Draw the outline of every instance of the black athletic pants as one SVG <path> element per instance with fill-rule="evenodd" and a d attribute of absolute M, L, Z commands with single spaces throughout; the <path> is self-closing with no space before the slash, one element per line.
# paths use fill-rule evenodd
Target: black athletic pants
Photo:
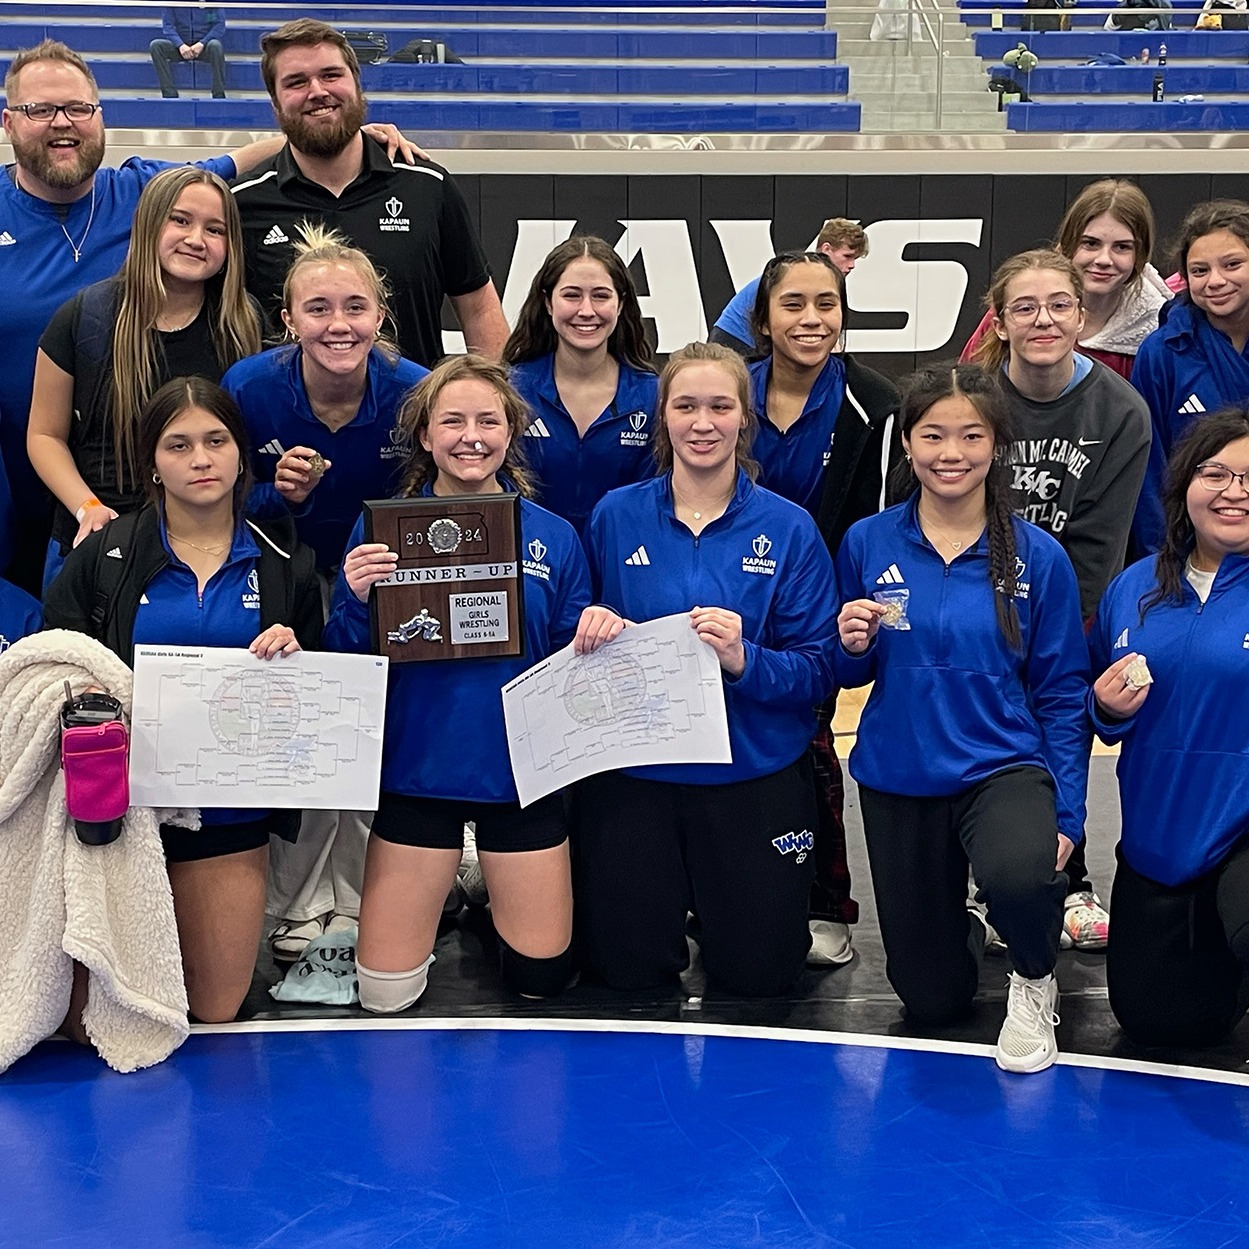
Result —
<path fill-rule="evenodd" d="M 671 981 L 687 967 L 686 914 L 695 911 L 702 927 L 699 942 L 707 976 L 721 988 L 744 997 L 783 994 L 801 974 L 810 942 L 807 920 L 816 815 L 810 762 L 806 754 L 796 763 L 776 773 L 752 780 L 716 785 L 687 785 L 641 780 L 613 772 L 591 778 L 579 785 L 574 804 L 574 892 L 579 940 L 590 967 L 612 988 L 638 990 Z"/>
<path fill-rule="evenodd" d="M 1213 871 L 1180 886 L 1165 886 L 1133 870 L 1120 851 L 1113 889 L 1112 940 L 1107 948 L 1107 985 L 1111 1009 L 1124 1032 L 1139 1044 L 1192 1047 L 1212 1044 L 1224 1037 L 1246 1012 L 1245 974 L 1249 956 L 1249 839 L 1242 840 Z"/>
<path fill-rule="evenodd" d="M 954 797 L 910 797 L 879 792 L 860 785 L 859 791 L 888 978 L 913 1020 L 930 1026 L 953 1022 L 968 1011 L 978 986 L 980 940 L 973 941 L 966 901 L 968 862 L 978 887 L 977 898 L 987 906 L 989 920 L 1005 941 L 1016 972 L 1032 980 L 1054 971 L 1067 881 L 1055 866 L 1058 846 L 1053 783 L 1047 772 L 1033 766 L 1002 771 Z"/>

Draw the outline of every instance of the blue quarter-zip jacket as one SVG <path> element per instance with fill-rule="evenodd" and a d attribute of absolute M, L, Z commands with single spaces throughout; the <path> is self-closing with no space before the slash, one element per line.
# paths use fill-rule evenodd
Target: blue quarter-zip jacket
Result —
<path fill-rule="evenodd" d="M 537 481 L 539 504 L 567 520 L 581 534 L 593 508 L 608 491 L 649 478 L 654 472 L 651 441 L 655 426 L 658 376 L 637 370 L 620 360 L 617 391 L 613 402 L 588 428 L 583 438 L 563 405 L 555 385 L 553 353 L 511 366 L 511 381 L 531 410 L 533 418 L 525 433 L 522 449 Z"/>
<path fill-rule="evenodd" d="M 805 751 L 815 731 L 815 707 L 833 690 L 832 653 L 836 643 L 837 592 L 831 558 L 815 524 L 801 508 L 754 484 L 739 471 L 735 494 L 725 513 L 696 536 L 675 517 L 670 474 L 610 493 L 595 509 L 585 537 L 598 599 L 627 619 L 641 622 L 703 606 L 727 608 L 741 614 L 746 666 L 740 678 L 723 677 L 733 763 L 655 766 L 629 770 L 628 774 L 648 779 L 693 784 L 727 783 L 771 774 L 795 762 Z"/>
<path fill-rule="evenodd" d="M 0 653 L 21 639 L 40 630 L 42 621 L 42 605 L 25 591 L 5 580 L 0 579 Z"/>
<path fill-rule="evenodd" d="M 1166 601 L 1150 609 L 1141 624 L 1138 603 L 1157 586 L 1152 558 L 1134 563 L 1111 584 L 1100 606 L 1089 642 L 1094 677 L 1131 651 L 1145 656 L 1154 681 L 1137 713 L 1126 720 L 1111 720 L 1099 713 L 1090 690 L 1089 704 L 1097 733 L 1107 743 L 1122 743 L 1117 769 L 1122 809 L 1121 849 L 1127 861 L 1138 872 L 1165 885 L 1181 885 L 1216 867 L 1249 828 L 1249 720 L 1244 713 L 1243 694 L 1249 687 L 1249 558 L 1229 555 L 1223 558 L 1204 606 L 1186 580 L 1181 603 Z"/>
<path fill-rule="evenodd" d="M 824 477 L 832 452 L 835 429 L 845 395 L 845 364 L 839 355 L 832 353 L 812 387 L 801 415 L 786 431 L 779 430 L 766 416 L 767 388 L 772 370 L 772 357 L 768 356 L 750 365 L 753 408 L 758 417 L 759 427 L 751 453 L 760 466 L 760 484 L 801 506 L 813 516 L 817 513 L 823 491 Z"/>
<path fill-rule="evenodd" d="M 1148 403 L 1152 419 L 1153 435 L 1148 464 L 1132 530 L 1142 550 L 1155 551 L 1161 546 L 1165 530 L 1162 501 L 1166 464 L 1176 441 L 1196 420 L 1223 407 L 1249 401 L 1249 352 L 1237 352 L 1227 335 L 1211 326 L 1204 312 L 1182 298 L 1171 302 L 1165 322 L 1145 339 L 1138 352 L 1130 381 Z"/>
<path fill-rule="evenodd" d="M 1085 709 L 1089 672 L 1077 584 L 1069 559 L 1055 539 L 1034 526 L 1013 518 L 1017 557 L 1016 601 L 1024 650 L 1012 652 L 998 626 L 985 535 L 947 566 L 917 524 L 917 497 L 852 525 L 837 556 L 837 574 L 843 600 L 875 599 L 906 589 L 909 630 L 881 628 L 863 656 L 852 656 L 838 645 L 836 661 L 838 684 L 848 689 L 874 682 L 849 761 L 854 779 L 882 792 L 913 796 L 953 796 L 1006 769 L 1030 765 L 1047 769 L 1055 783 L 1059 831 L 1075 841 L 1083 839 L 1090 735 Z"/>
<path fill-rule="evenodd" d="M 504 725 L 501 689 L 510 680 L 572 640 L 582 611 L 590 602 L 590 579 L 578 537 L 567 523 L 528 500 L 521 499 L 525 652 L 522 656 L 423 662 L 389 667 L 381 787 L 387 793 L 488 802 L 517 802 Z M 369 608 L 352 593 L 340 568 L 323 641 L 324 649 L 358 653 L 370 652 Z M 361 516 L 350 535 L 347 552 L 363 541 L 364 524 Z"/>
<path fill-rule="evenodd" d="M 402 357 L 393 361 L 376 347 L 369 353 L 366 389 L 355 418 L 332 432 L 313 413 L 302 378 L 302 349 L 287 345 L 243 359 L 229 369 L 220 383 L 239 405 L 249 432 L 253 473 L 260 486 L 271 486 L 280 455 L 299 445 L 310 447 L 333 463 L 302 505 L 292 509 L 300 541 L 314 549 L 318 569 L 333 569 L 342 556 L 346 539 L 365 499 L 381 499 L 393 496 L 406 461 L 409 446 L 396 427 L 396 417 L 405 395 L 429 372 L 422 366 Z M 266 497 L 282 500 L 272 489 Z"/>

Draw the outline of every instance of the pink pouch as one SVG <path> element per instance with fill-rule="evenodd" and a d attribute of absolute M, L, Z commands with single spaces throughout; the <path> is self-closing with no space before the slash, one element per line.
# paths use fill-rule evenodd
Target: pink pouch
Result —
<path fill-rule="evenodd" d="M 116 839 L 120 832 L 122 819 L 129 805 L 128 770 L 128 733 L 120 721 L 112 720 L 98 724 L 63 728 L 61 745 L 67 810 L 75 820 L 79 839 L 89 844 L 105 844 Z"/>

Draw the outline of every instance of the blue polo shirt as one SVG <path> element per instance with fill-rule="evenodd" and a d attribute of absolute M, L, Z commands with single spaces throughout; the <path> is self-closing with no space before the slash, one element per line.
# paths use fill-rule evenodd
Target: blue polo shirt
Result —
<path fill-rule="evenodd" d="M 402 357 L 392 360 L 376 347 L 370 352 L 365 393 L 354 419 L 332 432 L 313 413 L 302 378 L 302 348 L 285 345 L 239 361 L 226 372 L 221 384 L 240 406 L 249 434 L 253 469 L 258 484 L 272 484 L 280 455 L 298 445 L 310 447 L 333 463 L 302 506 L 292 508 L 300 541 L 314 549 L 319 570 L 337 567 L 364 499 L 392 498 L 407 459 L 408 445 L 395 423 L 404 396 L 429 372 L 422 366 Z"/>
<path fill-rule="evenodd" d="M 761 278 L 755 277 L 737 292 L 715 322 L 715 327 L 747 344 L 753 344 L 755 340 L 750 324 L 750 316 L 754 307 Z"/>
<path fill-rule="evenodd" d="M 160 526 L 161 541 L 169 555 L 169 563 L 154 576 L 144 589 L 134 618 L 133 644 L 247 648 L 261 631 L 260 600 L 257 568 L 260 551 L 250 531 L 242 524 L 236 531 L 227 560 L 199 593 L 197 575 L 173 554 L 162 515 Z M 201 820 L 204 825 L 239 823 L 260 818 L 266 812 L 255 809 L 202 809 Z"/>
<path fill-rule="evenodd" d="M 42 605 L 29 594 L 5 580 L 0 579 L 0 653 L 24 637 L 39 631 L 42 626 Z"/>
<path fill-rule="evenodd" d="M 617 391 L 609 407 L 595 419 L 582 436 L 562 403 L 556 386 L 553 353 L 512 366 L 511 381 L 534 415 L 524 434 L 522 449 L 537 481 L 537 501 L 581 531 L 595 505 L 609 491 L 653 476 L 652 436 L 656 417 L 658 377 L 620 362 Z"/>
<path fill-rule="evenodd" d="M 841 356 L 832 354 L 812 387 L 801 416 L 783 433 L 766 417 L 766 400 L 772 365 L 771 355 L 750 365 L 752 405 L 759 419 L 759 427 L 751 453 L 760 466 L 759 484 L 804 508 L 812 517 L 818 512 L 825 471 L 832 454 L 835 429 L 845 394 L 845 367 Z"/>
<path fill-rule="evenodd" d="M 0 452 L 6 465 L 15 502 L 21 510 L 40 503 L 47 493 L 27 459 L 25 442 L 33 384 L 34 365 L 39 339 L 56 310 L 83 287 L 116 274 L 126 256 L 134 211 L 144 186 L 172 163 L 134 157 L 117 168 L 100 168 L 95 175 L 94 190 L 68 206 L 51 204 L 16 187 L 11 165 L 0 176 L 0 288 L 10 296 L 0 301 L 0 339 L 5 345 L 5 366 L 0 375 Z M 227 180 L 235 176 L 234 161 L 227 155 L 198 163 Z M 80 250 L 79 260 L 74 261 L 74 245 Z"/>

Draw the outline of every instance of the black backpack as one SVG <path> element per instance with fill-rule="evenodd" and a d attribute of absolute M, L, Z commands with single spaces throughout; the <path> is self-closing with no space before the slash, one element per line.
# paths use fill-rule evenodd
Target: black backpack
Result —
<path fill-rule="evenodd" d="M 340 32 L 354 51 L 360 65 L 377 63 L 384 59 L 388 46 L 386 35 L 372 31 L 357 29 L 345 29 Z"/>

